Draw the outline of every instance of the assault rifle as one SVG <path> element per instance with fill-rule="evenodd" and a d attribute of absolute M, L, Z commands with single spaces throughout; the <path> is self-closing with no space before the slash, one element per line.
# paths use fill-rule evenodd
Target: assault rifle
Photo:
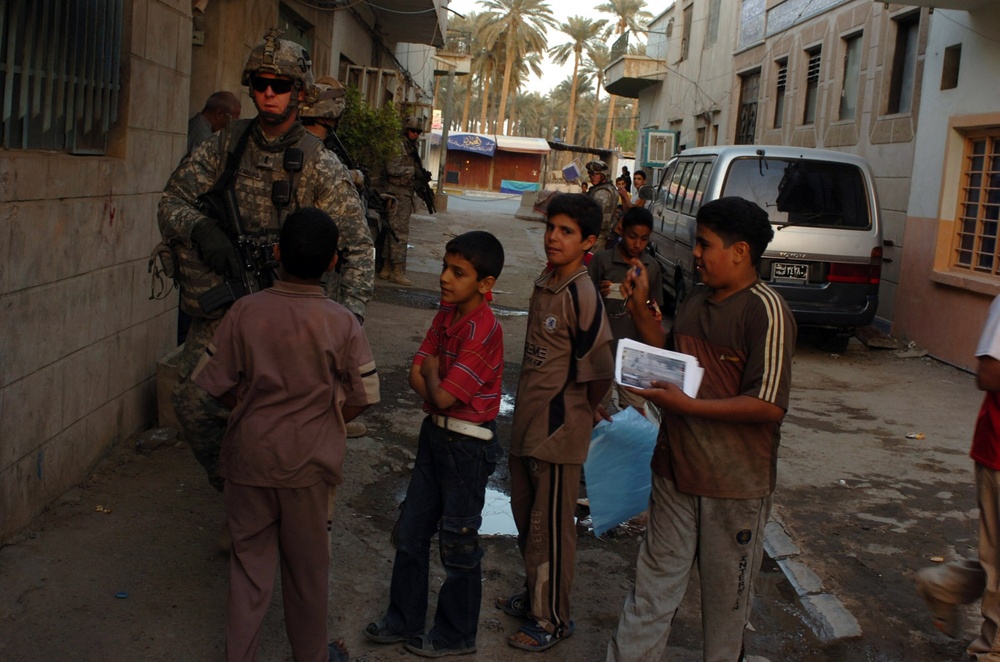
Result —
<path fill-rule="evenodd" d="M 424 201 L 429 213 L 434 214 L 436 211 L 434 202 L 435 198 L 434 194 L 430 187 L 430 183 L 432 176 L 431 172 L 423 168 L 418 162 L 418 166 L 414 174 L 414 192 Z"/>
<path fill-rule="evenodd" d="M 357 163 L 350 155 L 335 132 L 330 132 L 323 144 L 338 156 L 344 166 L 350 170 L 358 170 L 363 174 L 364 184 L 359 189 L 360 198 L 364 206 L 365 216 L 378 252 L 382 243 L 378 240 L 387 232 L 397 243 L 399 239 L 389 222 L 389 214 L 381 195 L 373 188 L 366 168 Z"/>
<path fill-rule="evenodd" d="M 268 288 L 278 279 L 275 270 L 277 265 L 274 255 L 274 247 L 278 239 L 278 230 L 270 229 L 253 234 L 246 233 L 239 209 L 234 188 L 230 186 L 219 190 L 212 190 L 198 197 L 197 203 L 203 213 L 217 220 L 231 240 L 239 255 L 240 263 L 237 274 L 226 274 L 222 283 L 206 291 L 198 297 L 198 302 L 206 313 L 210 313 L 237 300 L 243 296 Z"/>

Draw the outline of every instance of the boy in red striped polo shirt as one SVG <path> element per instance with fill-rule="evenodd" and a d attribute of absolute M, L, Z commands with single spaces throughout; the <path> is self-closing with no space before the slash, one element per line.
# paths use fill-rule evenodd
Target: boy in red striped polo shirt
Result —
<path fill-rule="evenodd" d="M 365 627 L 366 638 L 377 643 L 404 642 L 409 652 L 428 657 L 474 654 L 481 599 L 481 561 L 483 554 L 478 535 L 488 479 L 503 453 L 495 434 L 495 419 L 499 411 L 504 354 L 502 330 L 486 300 L 503 267 L 504 255 L 501 243 L 489 232 L 473 231 L 454 238 L 446 244 L 440 280 L 441 305 L 412 363 L 409 378 L 410 387 L 423 398 L 427 415 L 421 427 L 414 469 L 396 529 L 396 553 L 391 581 L 389 607 L 383 617 Z M 428 588 L 430 540 L 437 532 L 446 578 L 440 590 L 432 629 L 424 633 Z"/>

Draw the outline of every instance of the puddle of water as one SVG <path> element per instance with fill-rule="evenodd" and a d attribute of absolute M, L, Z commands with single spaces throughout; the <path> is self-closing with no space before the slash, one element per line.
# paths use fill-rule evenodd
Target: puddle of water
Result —
<path fill-rule="evenodd" d="M 498 416 L 512 416 L 514 408 L 514 398 L 511 394 L 505 393 L 501 397 L 501 401 Z"/>
<path fill-rule="evenodd" d="M 482 524 L 479 531 L 480 535 L 489 536 L 516 536 L 517 530 L 510 509 L 510 496 L 494 488 L 488 486 L 485 496 L 485 502 L 482 514 Z"/>

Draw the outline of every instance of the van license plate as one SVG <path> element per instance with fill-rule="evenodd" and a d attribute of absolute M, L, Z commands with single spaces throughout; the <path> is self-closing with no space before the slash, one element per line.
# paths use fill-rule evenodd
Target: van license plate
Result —
<path fill-rule="evenodd" d="M 772 264 L 772 280 L 783 280 L 808 281 L 808 265 L 802 264 L 786 263 L 776 262 Z"/>

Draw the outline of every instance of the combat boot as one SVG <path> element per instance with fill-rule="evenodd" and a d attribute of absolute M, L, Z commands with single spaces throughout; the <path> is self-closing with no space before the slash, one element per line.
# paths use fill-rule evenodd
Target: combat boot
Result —
<path fill-rule="evenodd" d="M 391 270 L 389 263 L 385 261 L 382 268 L 378 274 L 378 277 L 383 280 L 388 280 L 390 276 Z"/>
<path fill-rule="evenodd" d="M 406 277 L 404 269 L 397 265 L 393 267 L 389 277 L 390 282 L 405 286 L 412 286 L 412 282 Z"/>

